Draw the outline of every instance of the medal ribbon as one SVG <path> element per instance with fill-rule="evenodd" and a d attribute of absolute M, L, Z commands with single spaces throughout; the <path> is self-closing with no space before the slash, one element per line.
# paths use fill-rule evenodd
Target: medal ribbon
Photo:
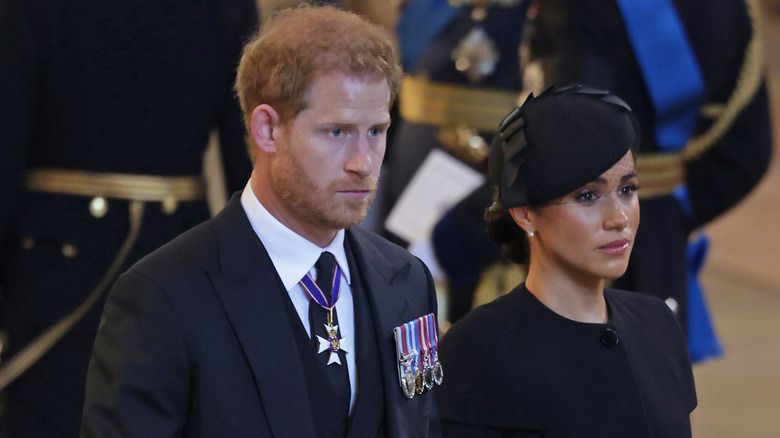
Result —
<path fill-rule="evenodd" d="M 429 329 L 428 338 L 430 343 L 430 347 L 429 351 L 431 352 L 430 356 L 431 366 L 437 356 L 438 335 L 433 314 L 426 315 L 426 318 L 428 323 L 427 325 Z"/>
<path fill-rule="evenodd" d="M 413 350 L 412 344 L 410 340 L 411 338 L 411 323 L 405 323 L 401 326 L 402 328 L 402 334 L 404 343 L 403 346 L 403 352 L 405 357 L 408 357 Z M 410 363 L 410 369 L 413 374 L 416 368 L 414 359 Z"/>
<path fill-rule="evenodd" d="M 429 353 L 427 357 L 429 365 L 432 367 L 433 365 L 433 352 L 434 348 L 433 341 L 433 332 L 435 328 L 433 324 L 433 315 L 429 314 L 424 317 L 425 321 L 427 349 Z"/>
<path fill-rule="evenodd" d="M 422 360 L 427 363 L 428 361 L 428 356 L 427 352 L 429 351 L 427 340 L 427 326 L 425 317 L 420 317 L 415 321 L 420 329 L 419 332 L 419 343 L 421 348 L 421 352 Z"/>
<path fill-rule="evenodd" d="M 324 293 L 315 282 L 309 272 L 301 279 L 300 283 L 315 302 L 323 308 L 329 311 L 334 307 L 340 295 L 341 283 L 341 271 L 337 263 L 334 269 L 331 298 L 330 303 L 327 299 Z"/>
<path fill-rule="evenodd" d="M 402 353 L 404 357 L 408 355 L 407 337 L 406 332 L 406 324 L 404 324 L 400 326 L 401 330 L 402 344 Z"/>
<path fill-rule="evenodd" d="M 421 351 L 421 347 L 419 341 L 419 335 L 420 327 L 417 320 L 411 322 L 413 330 L 413 338 L 414 351 L 417 367 L 422 372 Z"/>
<path fill-rule="evenodd" d="M 433 340 L 433 346 L 435 350 L 438 344 L 438 334 L 436 329 L 432 330 L 433 334 L 432 338 Z M 431 322 L 433 322 L 433 314 L 430 314 L 429 317 L 431 318 Z"/>
<path fill-rule="evenodd" d="M 418 364 L 417 356 L 416 339 L 415 328 L 413 322 L 404 323 L 406 330 L 405 337 L 406 343 L 407 349 L 408 347 L 407 354 L 413 355 L 412 368 L 413 371 L 416 371 Z"/>

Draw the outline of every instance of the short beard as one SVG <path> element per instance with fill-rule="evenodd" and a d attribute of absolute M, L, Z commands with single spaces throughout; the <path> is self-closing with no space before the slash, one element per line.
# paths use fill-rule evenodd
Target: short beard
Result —
<path fill-rule="evenodd" d="M 378 182 L 376 178 L 364 177 L 346 178 L 332 183 L 324 189 L 318 187 L 308 174 L 303 170 L 296 157 L 290 154 L 276 157 L 271 167 L 271 184 L 274 191 L 291 213 L 299 220 L 317 226 L 335 230 L 353 227 L 359 224 L 364 220 L 375 197 Z M 353 189 L 359 187 L 370 191 L 370 195 L 365 199 L 349 199 L 342 205 L 329 205 L 328 195 L 342 189 Z"/>

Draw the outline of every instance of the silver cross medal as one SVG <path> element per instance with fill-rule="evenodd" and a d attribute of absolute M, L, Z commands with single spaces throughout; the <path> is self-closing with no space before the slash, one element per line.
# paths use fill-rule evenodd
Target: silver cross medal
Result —
<path fill-rule="evenodd" d="M 349 353 L 341 344 L 346 337 L 338 338 L 338 325 L 332 325 L 332 307 L 327 316 L 327 322 L 324 326 L 328 335 L 328 340 L 318 335 L 317 336 L 319 343 L 319 349 L 318 354 L 330 349 L 330 356 L 327 365 L 334 363 L 341 365 L 341 362 L 338 354 L 339 350 Z"/>

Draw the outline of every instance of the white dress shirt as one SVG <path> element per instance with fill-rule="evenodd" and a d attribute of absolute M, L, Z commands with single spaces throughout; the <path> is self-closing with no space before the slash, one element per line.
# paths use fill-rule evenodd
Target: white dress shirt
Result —
<path fill-rule="evenodd" d="M 350 411 L 354 405 L 357 383 L 355 331 L 353 297 L 351 287 L 351 277 L 344 246 L 345 230 L 339 230 L 331 243 L 327 247 L 322 248 L 289 229 L 270 214 L 255 196 L 248 182 L 240 199 L 243 208 L 253 229 L 264 246 L 288 294 L 306 332 L 311 337 L 308 313 L 310 298 L 299 281 L 309 272 L 316 281 L 316 271 L 314 267 L 322 252 L 327 251 L 333 254 L 342 272 L 340 295 L 335 307 L 337 314 L 339 330 L 342 337 L 341 344 L 345 351 L 351 390 Z M 323 354 L 329 354 L 330 350 L 326 350 Z M 335 363 L 327 366 L 340 366 Z"/>

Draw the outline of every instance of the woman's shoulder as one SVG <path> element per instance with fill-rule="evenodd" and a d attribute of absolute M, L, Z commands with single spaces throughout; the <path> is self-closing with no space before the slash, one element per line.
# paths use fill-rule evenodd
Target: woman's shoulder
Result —
<path fill-rule="evenodd" d="M 676 398 L 684 408 L 686 414 L 694 409 L 696 405 L 695 389 L 692 371 L 683 330 L 672 310 L 659 298 L 636 292 L 604 290 L 612 313 L 610 317 L 617 329 L 623 346 L 635 368 L 636 377 L 655 393 L 663 393 L 665 398 L 669 400 Z"/>
<path fill-rule="evenodd" d="M 527 326 L 531 324 L 521 288 L 517 289 L 473 310 L 453 325 L 440 339 L 439 356 L 445 375 L 444 383 L 435 389 L 441 420 L 470 426 L 491 428 L 508 427 L 518 429 L 539 427 L 532 400 L 535 388 L 534 383 L 537 376 L 531 371 L 539 362 L 526 359 L 534 356 L 532 333 Z"/>
<path fill-rule="evenodd" d="M 610 310 L 610 319 L 617 328 L 623 338 L 632 339 L 650 349 L 650 345 L 656 345 L 657 349 L 669 351 L 688 361 L 686 344 L 682 328 L 676 316 L 666 303 L 657 297 L 635 292 L 612 290 L 605 290 L 605 294 Z"/>
<path fill-rule="evenodd" d="M 611 298 L 628 303 L 633 303 L 637 304 L 642 303 L 646 304 L 655 302 L 663 304 L 663 301 L 659 298 L 651 295 L 630 291 L 618 289 L 605 288 L 604 293 L 607 298 Z"/>
<path fill-rule="evenodd" d="M 448 330 L 442 341 L 462 343 L 477 343 L 482 344 L 495 342 L 512 332 L 514 328 L 527 322 L 524 314 L 527 310 L 523 304 L 523 291 L 522 286 L 518 286 L 515 290 L 492 301 L 474 309 L 459 320 Z"/>
<path fill-rule="evenodd" d="M 667 306 L 665 302 L 658 297 L 646 294 L 615 289 L 605 289 L 605 297 L 612 313 L 627 313 L 632 318 L 638 321 L 649 319 L 656 320 L 663 320 L 672 321 L 676 319 L 671 309 Z"/>

